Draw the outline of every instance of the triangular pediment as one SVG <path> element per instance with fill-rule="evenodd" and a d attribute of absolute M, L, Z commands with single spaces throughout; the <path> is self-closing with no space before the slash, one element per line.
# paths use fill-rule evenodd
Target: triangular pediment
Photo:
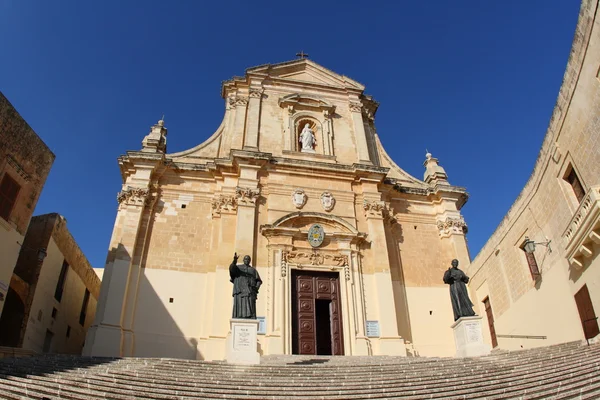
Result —
<path fill-rule="evenodd" d="M 344 88 L 354 89 L 362 91 L 365 89 L 364 85 L 345 76 L 336 73 L 308 59 L 300 59 L 282 63 L 266 65 L 251 68 L 247 70 L 247 74 L 257 73 L 266 74 L 272 79 L 285 81 L 316 84 L 343 89 Z"/>

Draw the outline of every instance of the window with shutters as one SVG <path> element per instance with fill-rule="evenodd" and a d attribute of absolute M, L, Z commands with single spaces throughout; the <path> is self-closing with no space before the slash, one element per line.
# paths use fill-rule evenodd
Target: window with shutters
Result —
<path fill-rule="evenodd" d="M 585 194 L 585 190 L 575 170 L 571 164 L 567 170 L 564 180 L 569 183 L 578 202 L 581 203 Z"/>
<path fill-rule="evenodd" d="M 0 217 L 8 221 L 12 210 L 16 202 L 17 197 L 21 188 L 19 184 L 7 174 L 5 173 L 0 184 Z"/>
<path fill-rule="evenodd" d="M 65 283 L 67 273 L 69 266 L 69 264 L 64 259 L 63 263 L 59 276 L 55 292 L 55 299 L 59 302 L 61 301 Z"/>
<path fill-rule="evenodd" d="M 79 323 L 83 326 L 85 323 L 86 316 L 88 304 L 89 302 L 90 293 L 88 289 L 85 289 L 85 292 L 81 310 L 80 313 Z"/>

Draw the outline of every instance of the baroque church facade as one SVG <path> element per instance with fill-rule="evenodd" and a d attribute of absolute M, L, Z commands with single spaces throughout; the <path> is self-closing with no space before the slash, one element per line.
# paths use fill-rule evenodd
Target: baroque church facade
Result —
<path fill-rule="evenodd" d="M 250 256 L 262 279 L 256 313 L 261 322 L 258 338 L 260 354 L 408 355 L 427 356 L 454 356 L 453 316 L 447 288 L 441 278 L 454 257 L 467 266 L 469 258 L 465 236 L 467 227 L 460 211 L 467 199 L 466 189 L 449 184 L 445 171 L 431 154 L 426 155 L 424 180 L 412 177 L 398 166 L 384 150 L 374 124 L 378 103 L 367 94 L 363 85 L 303 57 L 293 61 L 249 68 L 244 75 L 222 83 L 226 111 L 220 127 L 204 143 L 183 152 L 167 153 L 167 130 L 162 120 L 152 127 L 138 151 L 129 151 L 119 158 L 123 184 L 104 274 L 96 317 L 87 337 L 84 354 L 103 356 L 144 356 L 215 360 L 224 359 L 232 307 L 232 295 L 228 269 L 234 254 Z M 308 241 L 311 228 L 324 233 L 318 240 Z"/>

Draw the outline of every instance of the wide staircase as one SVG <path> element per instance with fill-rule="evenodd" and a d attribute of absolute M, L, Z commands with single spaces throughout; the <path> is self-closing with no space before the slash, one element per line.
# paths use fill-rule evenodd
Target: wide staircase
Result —
<path fill-rule="evenodd" d="M 499 353 L 477 358 L 419 358 L 380 356 L 367 357 L 285 356 L 265 356 L 257 366 L 239 366 L 218 362 L 149 358 L 106 358 L 54 355 L 0 359 L 0 398 L 5 399 L 297 399 L 436 399 L 600 399 L 600 344 L 587 345 L 578 341 L 554 346 L 518 351 Z"/>

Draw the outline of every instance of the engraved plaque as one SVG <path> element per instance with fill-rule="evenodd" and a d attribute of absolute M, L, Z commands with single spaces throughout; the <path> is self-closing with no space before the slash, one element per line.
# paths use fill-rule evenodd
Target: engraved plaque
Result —
<path fill-rule="evenodd" d="M 233 334 L 233 346 L 235 350 L 243 351 L 247 351 L 252 350 L 253 335 L 250 327 L 246 326 L 235 326 Z M 253 341 L 256 342 L 256 340 Z"/>

